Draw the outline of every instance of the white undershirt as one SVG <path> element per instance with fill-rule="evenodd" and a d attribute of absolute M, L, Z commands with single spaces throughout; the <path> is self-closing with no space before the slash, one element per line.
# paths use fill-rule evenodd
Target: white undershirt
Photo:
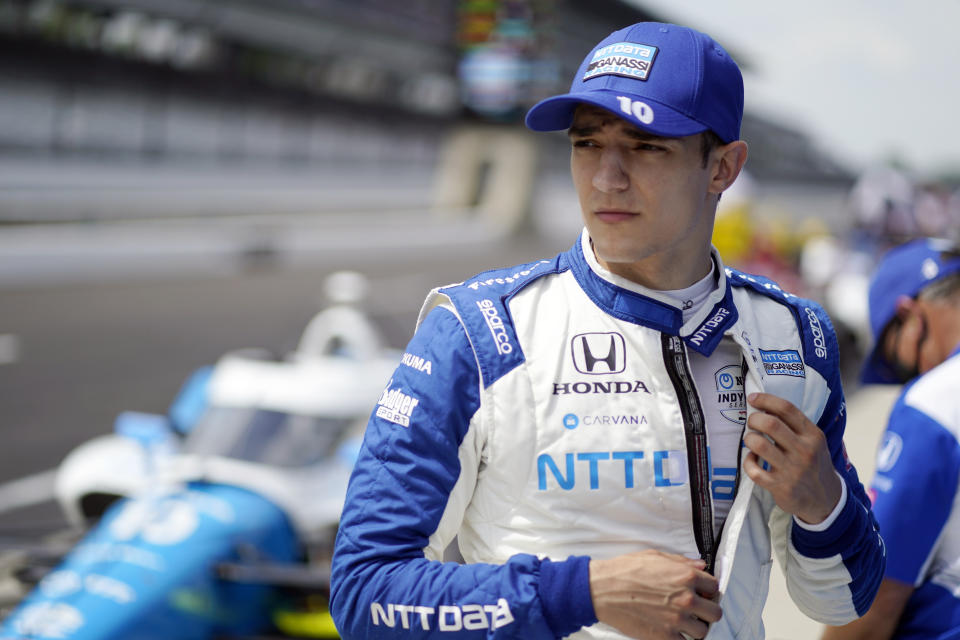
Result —
<path fill-rule="evenodd" d="M 697 312 L 717 286 L 716 279 L 716 266 L 711 259 L 711 268 L 709 273 L 703 278 L 692 285 L 683 289 L 661 291 L 660 293 L 673 301 L 682 311 L 684 324 Z"/>

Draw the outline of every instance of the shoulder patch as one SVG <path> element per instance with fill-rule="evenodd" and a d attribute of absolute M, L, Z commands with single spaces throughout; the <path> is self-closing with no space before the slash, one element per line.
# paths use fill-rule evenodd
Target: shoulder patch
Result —
<path fill-rule="evenodd" d="M 758 349 L 764 369 L 767 375 L 785 375 L 795 377 L 805 377 L 805 369 L 804 364 L 798 351 L 793 349 L 785 350 L 770 350 Z"/>
<path fill-rule="evenodd" d="M 559 256 L 551 260 L 542 260 L 521 265 L 512 268 L 487 271 L 467 280 L 463 283 L 442 288 L 438 291 L 447 297 L 455 308 L 474 348 L 484 385 L 488 386 L 524 361 L 524 355 L 518 341 L 508 306 L 509 298 L 538 278 L 560 271 Z"/>

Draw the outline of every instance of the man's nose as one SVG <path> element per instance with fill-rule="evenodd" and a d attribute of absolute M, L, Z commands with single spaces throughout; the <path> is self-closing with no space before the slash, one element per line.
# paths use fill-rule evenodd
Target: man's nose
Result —
<path fill-rule="evenodd" d="M 625 190 L 629 185 L 629 177 L 624 167 L 622 154 L 619 150 L 607 148 L 602 151 L 599 165 L 594 175 L 592 183 L 595 188 L 602 192 L 613 192 Z"/>

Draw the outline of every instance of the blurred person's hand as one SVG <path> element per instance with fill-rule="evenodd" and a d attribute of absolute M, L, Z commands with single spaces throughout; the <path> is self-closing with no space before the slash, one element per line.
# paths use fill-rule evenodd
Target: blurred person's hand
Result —
<path fill-rule="evenodd" d="M 881 356 L 891 367 L 901 382 L 906 382 L 932 367 L 930 353 L 924 354 L 924 348 L 927 344 L 927 325 L 924 312 L 920 302 L 907 296 L 901 296 L 897 301 L 896 313 L 881 338 Z"/>

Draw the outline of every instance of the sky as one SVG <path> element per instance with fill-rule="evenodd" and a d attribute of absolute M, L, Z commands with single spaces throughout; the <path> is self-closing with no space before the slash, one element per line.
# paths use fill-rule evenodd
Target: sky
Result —
<path fill-rule="evenodd" d="M 746 110 L 792 125 L 809 134 L 817 146 L 853 168 L 867 168 L 896 157 L 920 175 L 932 176 L 945 171 L 960 172 L 960 128 L 956 121 L 960 111 L 960 28 L 960 0 L 806 0 L 802 2 L 783 2 L 775 0 L 631 0 L 667 19 L 709 33 L 750 68 L 744 74 Z"/>

